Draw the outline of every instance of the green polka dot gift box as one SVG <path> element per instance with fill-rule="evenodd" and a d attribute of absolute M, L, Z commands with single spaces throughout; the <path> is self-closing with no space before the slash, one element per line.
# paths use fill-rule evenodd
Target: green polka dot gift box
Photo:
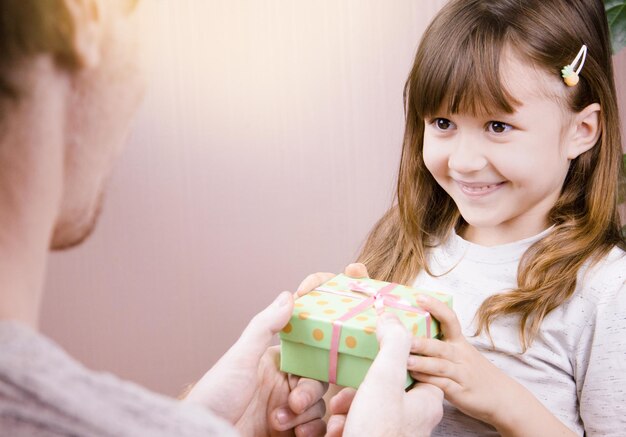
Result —
<path fill-rule="evenodd" d="M 291 319 L 281 332 L 281 371 L 335 384 L 358 388 L 379 350 L 379 346 L 375 333 L 377 315 L 385 311 L 395 313 L 410 332 L 417 337 L 438 338 L 440 333 L 439 324 L 428 312 L 418 306 L 415 298 L 420 294 L 427 294 L 442 301 L 452 308 L 452 297 L 446 294 L 422 290 L 387 282 L 370 279 L 356 279 L 341 274 L 323 284 L 313 291 L 297 299 Z M 407 387 L 412 381 L 407 372 Z"/>

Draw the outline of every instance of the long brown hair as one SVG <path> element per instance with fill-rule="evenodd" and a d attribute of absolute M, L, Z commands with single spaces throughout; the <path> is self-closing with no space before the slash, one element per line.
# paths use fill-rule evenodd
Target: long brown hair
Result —
<path fill-rule="evenodd" d="M 576 56 L 582 44 L 588 45 L 589 53 L 578 86 L 563 92 L 563 103 L 577 113 L 596 101 L 601 105 L 601 135 L 595 146 L 572 161 L 559 198 L 549 213 L 548 220 L 554 227 L 551 233 L 530 247 L 520 261 L 517 280 L 519 288 L 486 298 L 477 312 L 478 334 L 489 329 L 490 323 L 498 316 L 512 314 L 520 315 L 520 337 L 524 351 L 535 336 L 544 317 L 568 299 L 575 291 L 577 272 L 584 263 L 597 261 L 616 245 L 623 246 L 617 209 L 619 179 L 622 174 L 622 158 L 619 122 L 607 21 L 602 0 L 453 0 L 444 7 L 425 31 L 404 91 L 406 126 L 397 186 L 397 203 L 378 222 L 367 239 L 359 260 L 367 265 L 372 277 L 402 283 L 411 282 L 422 268 L 430 273 L 427 261 L 428 250 L 445 240 L 455 228 L 462 228 L 465 223 L 451 197 L 438 185 L 425 166 L 422 154 L 425 119 L 443 107 L 449 113 L 512 113 L 517 103 L 502 84 L 499 72 L 501 55 L 509 47 L 534 66 L 555 75 Z"/>

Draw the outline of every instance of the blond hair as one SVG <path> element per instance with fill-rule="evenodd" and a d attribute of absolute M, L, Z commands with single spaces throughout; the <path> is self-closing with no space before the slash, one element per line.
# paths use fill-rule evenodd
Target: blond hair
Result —
<path fill-rule="evenodd" d="M 378 222 L 370 234 L 359 257 L 374 278 L 403 283 L 411 283 L 422 268 L 431 274 L 427 262 L 427 251 L 450 236 L 453 229 L 462 229 L 466 224 L 452 199 L 437 183 L 425 167 L 422 154 L 425 119 L 444 107 L 444 112 L 473 114 L 501 112 L 512 113 L 517 103 L 502 84 L 499 69 L 504 50 L 509 47 L 534 66 L 556 76 L 575 56 L 583 43 L 589 47 L 589 54 L 578 86 L 566 92 L 563 103 L 576 113 L 593 103 L 601 104 L 601 135 L 595 146 L 572 161 L 559 198 L 549 213 L 548 220 L 554 227 L 551 233 L 530 247 L 520 261 L 517 278 L 519 288 L 486 298 L 477 313 L 477 335 L 486 330 L 497 316 L 519 314 L 521 343 L 525 351 L 536 335 L 545 316 L 572 296 L 576 286 L 578 270 L 587 262 L 595 262 L 616 245 L 624 247 L 617 210 L 619 181 L 623 170 L 619 122 L 607 21 L 602 0 L 453 0 L 442 9 L 425 32 L 417 52 L 404 92 L 406 124 L 397 188 L 397 203 Z"/>

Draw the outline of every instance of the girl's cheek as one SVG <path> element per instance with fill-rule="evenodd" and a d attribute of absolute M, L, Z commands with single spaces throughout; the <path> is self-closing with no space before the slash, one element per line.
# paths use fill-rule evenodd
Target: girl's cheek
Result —
<path fill-rule="evenodd" d="M 425 166 L 434 177 L 440 176 L 444 173 L 447 173 L 448 161 L 449 156 L 443 151 L 445 150 L 442 146 L 441 148 L 433 147 L 425 142 L 423 150 L 423 158 Z"/>

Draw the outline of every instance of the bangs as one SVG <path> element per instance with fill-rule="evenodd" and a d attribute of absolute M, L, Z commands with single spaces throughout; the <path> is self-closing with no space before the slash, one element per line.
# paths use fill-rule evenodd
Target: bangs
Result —
<path fill-rule="evenodd" d="M 407 86 L 408 105 L 412 105 L 418 116 L 423 119 L 439 114 L 467 114 L 475 116 L 500 113 L 513 113 L 520 102 L 515 99 L 502 83 L 500 72 L 501 60 L 504 51 L 513 45 L 505 24 L 483 16 L 474 20 L 466 19 L 457 21 L 457 29 L 450 29 L 449 24 L 438 29 L 435 21 L 420 46 Z"/>

